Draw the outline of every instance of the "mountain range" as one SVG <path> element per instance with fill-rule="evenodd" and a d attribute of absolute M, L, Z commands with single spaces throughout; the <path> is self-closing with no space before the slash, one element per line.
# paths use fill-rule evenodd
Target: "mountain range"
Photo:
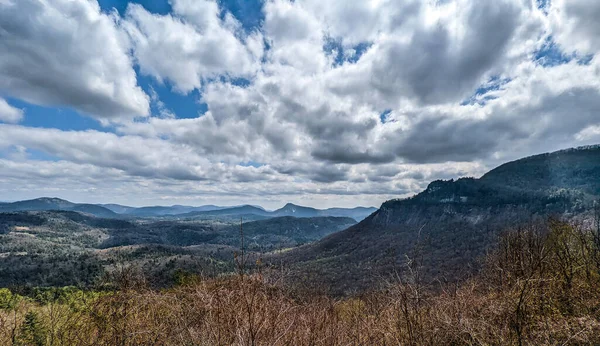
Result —
<path fill-rule="evenodd" d="M 137 208 L 113 204 L 78 204 L 56 198 L 45 198 L 0 204 L 0 215 L 21 220 L 31 218 L 29 214 L 44 211 L 61 211 L 71 219 L 96 216 L 84 222 L 104 230 L 92 236 L 84 232 L 85 237 L 102 242 L 102 247 L 148 244 L 187 246 L 198 244 L 233 246 L 239 242 L 237 228 L 240 218 L 245 222 L 249 243 L 258 249 L 295 248 L 281 253 L 268 255 L 273 264 L 287 266 L 293 281 L 326 286 L 330 292 L 343 294 L 370 288 L 383 277 L 418 270 L 420 277 L 430 281 L 458 281 L 476 274 L 486 253 L 495 246 L 498 236 L 505 230 L 558 217 L 589 222 L 596 214 L 594 206 L 600 198 L 600 146 L 589 146 L 533 156 L 504 164 L 477 178 L 466 177 L 454 180 L 438 180 L 431 182 L 425 190 L 410 198 L 388 200 L 378 208 L 334 208 L 321 210 L 288 203 L 280 209 L 269 211 L 258 206 L 246 205 L 223 207 L 212 205 L 194 207 L 177 205 L 168 207 L 161 206 Z M 4 232 L 13 232 L 8 223 Z"/>
<path fill-rule="evenodd" d="M 116 204 L 79 204 L 57 198 L 42 197 L 37 199 L 5 203 L 0 203 L 0 212 L 31 211 L 45 211 L 52 210 L 81 212 L 104 218 L 120 218 L 135 217 L 150 218 L 154 217 L 169 218 L 188 218 L 219 217 L 257 219 L 290 216 L 302 218 L 319 217 L 348 217 L 360 221 L 378 209 L 361 207 L 353 208 L 332 208 L 324 210 L 295 205 L 290 203 L 279 209 L 272 211 L 268 211 L 259 206 L 247 205 L 228 207 L 211 205 L 197 206 L 185 206 L 181 205 L 167 206 L 132 207 Z"/>
<path fill-rule="evenodd" d="M 309 207 L 300 206 L 290 203 L 281 208 L 273 211 L 265 210 L 259 207 L 247 205 L 230 208 L 223 208 L 215 210 L 203 211 L 197 211 L 179 215 L 182 217 L 195 217 L 221 215 L 235 215 L 244 216 L 253 215 L 265 217 L 280 217 L 289 216 L 301 218 L 324 217 L 347 217 L 352 218 L 359 222 L 377 210 L 376 208 L 367 208 L 363 207 L 349 208 L 343 208 L 317 209 Z"/>

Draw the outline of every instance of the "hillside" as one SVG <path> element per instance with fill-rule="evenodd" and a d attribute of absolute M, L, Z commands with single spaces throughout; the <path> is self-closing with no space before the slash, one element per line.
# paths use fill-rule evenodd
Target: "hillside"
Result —
<path fill-rule="evenodd" d="M 465 178 L 456 180 L 432 182 L 426 190 L 409 199 L 387 201 L 373 214 L 355 226 L 327 237 L 320 241 L 285 254 L 284 258 L 288 265 L 303 276 L 308 276 L 339 293 L 350 292 L 354 290 L 369 287 L 370 283 L 378 281 L 392 273 L 405 271 L 408 264 L 418 260 L 426 278 L 456 281 L 476 273 L 480 265 L 480 259 L 495 243 L 500 232 L 511 227 L 515 227 L 556 215 L 571 217 L 589 212 L 593 201 L 599 197 L 600 147 L 587 147 L 531 157 L 506 164 L 491 171 L 479 179 Z"/>
<path fill-rule="evenodd" d="M 243 231 L 245 238 L 246 245 L 250 250 L 263 251 L 268 251 L 293 247 L 313 242 L 321 239 L 331 234 L 347 228 L 355 224 L 355 220 L 351 218 L 333 217 L 305 217 L 299 218 L 288 216 L 257 221 L 249 222 L 243 224 Z M 213 241 L 235 246 L 239 244 L 239 235 L 240 229 L 239 225 L 233 225 L 221 230 L 219 237 Z"/>

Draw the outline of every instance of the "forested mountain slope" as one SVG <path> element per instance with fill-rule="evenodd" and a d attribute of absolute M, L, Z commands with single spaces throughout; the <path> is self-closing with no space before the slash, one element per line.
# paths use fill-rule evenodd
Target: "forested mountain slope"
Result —
<path fill-rule="evenodd" d="M 594 146 L 535 156 L 505 164 L 491 171 L 479 179 L 465 178 L 456 180 L 432 182 L 426 190 L 409 199 L 391 200 L 384 203 L 379 210 L 355 226 L 284 255 L 287 265 L 297 270 L 303 277 L 310 276 L 324 285 L 340 292 L 347 292 L 366 287 L 371 283 L 396 272 L 404 272 L 408 266 L 417 264 L 427 279 L 458 280 L 467 277 L 478 270 L 481 258 L 494 243 L 501 231 L 555 215 L 565 217 L 590 214 L 594 202 L 600 195 L 600 147 Z"/>

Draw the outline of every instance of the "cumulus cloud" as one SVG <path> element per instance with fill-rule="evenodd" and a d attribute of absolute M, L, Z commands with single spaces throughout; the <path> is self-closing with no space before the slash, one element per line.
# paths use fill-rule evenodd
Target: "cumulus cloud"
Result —
<path fill-rule="evenodd" d="M 13 107 L 7 103 L 8 102 L 0 97 L 0 122 L 11 123 L 17 123 L 22 119 L 24 114 L 23 110 Z"/>
<path fill-rule="evenodd" d="M 222 20 L 217 1 L 207 0 L 194 1 L 188 0 L 174 0 L 172 4 L 174 13 L 165 15 L 152 14 L 137 4 L 129 4 L 122 26 L 130 36 L 136 60 L 143 72 L 163 81 L 169 80 L 178 91 L 185 93 L 202 86 L 205 81 L 218 78 L 223 75 L 229 77 L 250 77 L 259 67 L 259 60 L 264 52 L 261 33 L 247 35 L 241 34 L 239 22 L 228 12 Z"/>
<path fill-rule="evenodd" d="M 105 120 L 149 115 L 149 99 L 137 84 L 137 78 L 127 52 L 128 47 L 124 36 L 117 27 L 115 17 L 102 13 L 96 1 L 51 0 L 47 1 L 26 0 L 0 2 L 0 91 L 31 103 L 49 106 L 68 106 L 88 115 Z"/>
<path fill-rule="evenodd" d="M 192 119 L 178 118 L 152 90 L 141 98 L 158 110 L 157 116 L 143 119 L 113 121 L 115 133 L 95 131 L 67 131 L 0 124 L 0 153 L 19 152 L 0 163 L 0 190 L 9 188 L 18 173 L 32 178 L 30 184 L 42 185 L 27 150 L 40 151 L 59 161 L 41 161 L 48 176 L 68 167 L 74 180 L 78 174 L 90 174 L 92 180 L 82 182 L 119 196 L 139 188 L 166 201 L 190 200 L 200 195 L 213 201 L 241 201 L 278 204 L 282 199 L 322 206 L 334 204 L 377 204 L 386 199 L 417 193 L 433 179 L 478 176 L 502 162 L 537 153 L 599 141 L 600 60 L 595 56 L 600 48 L 595 2 L 554 0 L 542 9 L 532 0 L 368 1 L 267 0 L 263 4 L 264 18 L 260 26 L 249 31 L 218 1 L 172 0 L 172 13 L 158 15 L 131 3 L 122 18 L 98 13 L 95 2 L 53 0 L 43 4 L 11 1 L 11 8 L 77 7 L 96 15 L 106 35 L 113 37 L 113 53 L 123 70 L 108 70 L 100 80 L 115 80 L 132 72 L 129 87 L 137 88 L 131 64 L 180 93 L 196 90 L 208 110 Z M 65 40 L 89 53 L 88 40 L 80 43 L 77 36 L 62 37 L 69 25 L 55 24 L 47 34 L 57 42 Z M 64 64 L 50 65 L 50 78 L 35 69 L 30 73 L 48 84 Z M 124 92 L 111 96 L 104 111 L 131 98 L 131 93 Z M 41 35 L 33 27 L 31 36 L 12 34 L 26 47 Z M 78 92 L 89 93 L 86 74 L 74 76 Z M 105 119 L 107 113 L 87 111 L 80 104 L 70 103 L 74 108 Z M 111 185 L 92 178 L 106 173 Z M 5 25 L 12 33 L 25 25 Z M 13 96 L 15 88 L 4 88 L 0 80 L 0 88 Z M 110 53 L 100 52 L 99 67 Z M 60 54 L 84 54 L 74 48 Z M 0 45 L 12 42 L 0 34 Z M 133 59 L 126 57 L 130 47 Z M 104 95 L 94 88 L 94 95 Z"/>
<path fill-rule="evenodd" d="M 203 167 L 207 167 L 207 161 L 196 155 L 188 148 L 157 139 L 143 139 L 139 137 L 126 136 L 120 137 L 113 134 L 95 131 L 63 131 L 55 129 L 46 129 L 9 125 L 0 125 L 0 147 L 8 147 L 12 145 L 18 145 L 42 151 L 65 160 L 78 163 L 87 163 L 102 167 L 118 169 L 133 175 L 151 178 L 162 178 L 167 177 L 177 179 L 199 180 L 206 179 Z"/>
<path fill-rule="evenodd" d="M 454 1 L 435 5 L 420 3 L 411 8 L 413 18 L 398 19 L 395 27 L 378 38 L 356 64 L 348 64 L 331 72 L 328 82 L 331 89 L 337 93 L 363 99 L 367 102 L 386 108 L 398 107 L 403 100 L 423 105 L 432 105 L 459 102 L 488 77 L 504 73 L 503 68 L 510 58 L 519 52 L 518 46 L 538 35 L 525 28 L 541 26 L 533 10 L 523 6 L 517 1 Z"/>
<path fill-rule="evenodd" d="M 549 69 L 536 65 L 530 57 L 547 35 L 542 12 L 519 2 L 475 3 L 461 2 L 445 5 L 451 14 L 436 14 L 439 20 L 433 25 L 427 22 L 427 14 L 441 9 L 411 2 L 407 8 L 422 21 L 413 24 L 414 18 L 395 18 L 384 25 L 413 30 L 408 38 L 383 32 L 382 26 L 362 31 L 348 45 L 367 39 L 374 40 L 372 46 L 358 61 L 335 66 L 322 46 L 326 36 L 339 35 L 349 28 L 337 28 L 343 20 L 328 22 L 337 12 L 307 1 L 271 1 L 266 4 L 265 37 L 272 45 L 263 69 L 246 88 L 220 82 L 210 84 L 203 92 L 202 100 L 207 103 L 209 111 L 202 117 L 189 120 L 153 120 L 151 124 L 124 126 L 121 131 L 156 136 L 166 136 L 172 141 L 192 146 L 204 154 L 269 163 L 278 173 L 303 177 L 319 183 L 348 181 L 359 185 L 366 181 L 389 182 L 399 178 L 386 176 L 376 169 L 366 174 L 351 174 L 353 167 L 364 164 L 381 167 L 391 163 L 408 163 L 415 166 L 445 162 L 487 161 L 490 167 L 502 160 L 578 144 L 587 125 L 594 122 L 593 113 L 598 85 L 594 65 L 567 64 Z M 480 96 L 485 105 L 462 105 L 461 101 L 476 90 L 479 83 L 491 89 Z M 503 72 L 510 76 L 502 89 L 491 87 L 485 76 Z M 563 120 L 574 112 L 579 120 L 566 125 Z M 289 47 L 303 49 L 304 53 L 285 55 Z M 390 111 L 384 124 L 378 117 L 388 106 Z M 313 64 L 307 68 L 303 56 L 314 55 Z M 464 170 L 463 175 L 477 175 L 478 171 Z"/>
<path fill-rule="evenodd" d="M 593 0 L 552 0 L 549 10 L 556 39 L 562 46 L 571 51 L 576 51 L 586 54 L 596 54 L 600 48 L 600 22 L 597 20 L 600 15 L 600 3 Z"/>

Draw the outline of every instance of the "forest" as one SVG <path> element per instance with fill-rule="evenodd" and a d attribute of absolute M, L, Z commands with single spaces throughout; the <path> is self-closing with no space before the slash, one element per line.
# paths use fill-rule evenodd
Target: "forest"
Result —
<path fill-rule="evenodd" d="M 354 296 L 334 297 L 313 291 L 302 291 L 286 285 L 285 268 L 268 268 L 251 256 L 238 253 L 234 261 L 235 273 L 214 278 L 178 271 L 175 284 L 167 289 L 154 290 L 136 266 L 123 266 L 113 272 L 108 282 L 94 289 L 82 289 L 73 287 L 34 289 L 17 292 L 6 289 L 0 290 L 0 345 L 319 345 L 488 345 L 492 344 L 515 345 L 592 345 L 600 342 L 600 223 L 588 224 L 549 219 L 544 221 L 506 230 L 498 237 L 497 247 L 483 259 L 483 270 L 463 283 L 426 282 L 421 274 L 422 255 L 417 248 L 405 271 L 396 273 L 385 279 L 381 290 L 366 291 Z"/>

